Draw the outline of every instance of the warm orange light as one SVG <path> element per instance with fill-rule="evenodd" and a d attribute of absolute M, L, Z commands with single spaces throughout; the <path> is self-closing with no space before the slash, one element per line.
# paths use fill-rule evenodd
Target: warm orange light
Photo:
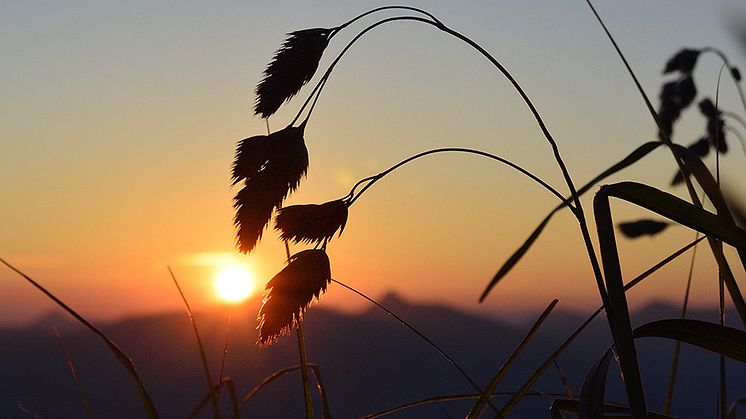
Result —
<path fill-rule="evenodd" d="M 224 267 L 217 272 L 214 282 L 214 288 L 217 295 L 221 300 L 231 303 L 238 303 L 243 301 L 252 295 L 256 287 L 256 282 L 252 273 L 245 267 L 238 265 L 230 265 Z"/>

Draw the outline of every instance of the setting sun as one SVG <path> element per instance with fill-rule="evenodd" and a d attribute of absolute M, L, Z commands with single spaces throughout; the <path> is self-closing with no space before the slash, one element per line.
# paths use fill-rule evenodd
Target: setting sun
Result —
<path fill-rule="evenodd" d="M 255 291 L 255 279 L 253 275 L 247 268 L 237 265 L 230 265 L 222 268 L 218 271 L 215 277 L 214 284 L 215 291 L 217 295 L 221 300 L 232 303 L 237 303 L 245 300 Z"/>

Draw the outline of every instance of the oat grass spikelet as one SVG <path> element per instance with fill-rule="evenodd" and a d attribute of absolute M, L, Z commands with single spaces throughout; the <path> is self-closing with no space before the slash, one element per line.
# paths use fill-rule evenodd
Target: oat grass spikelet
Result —
<path fill-rule="evenodd" d="M 663 73 L 666 74 L 674 72 L 691 73 L 695 66 L 698 58 L 701 52 L 700 50 L 690 49 L 685 48 L 676 53 L 666 64 Z"/>
<path fill-rule="evenodd" d="M 325 243 L 333 237 L 338 229 L 340 236 L 346 224 L 348 216 L 348 203 L 342 199 L 319 204 L 293 205 L 280 209 L 275 219 L 275 227 L 283 240 L 291 240 L 295 243 Z"/>
<path fill-rule="evenodd" d="M 629 238 L 635 238 L 647 235 L 650 236 L 654 236 L 660 233 L 668 227 L 669 223 L 648 219 L 644 219 L 636 221 L 617 224 L 623 235 Z"/>
<path fill-rule="evenodd" d="M 260 239 L 265 228 L 271 218 L 273 210 L 281 206 L 283 200 L 296 189 L 308 169 L 308 155 L 303 136 L 305 123 L 298 127 L 290 126 L 269 135 L 260 135 L 241 140 L 238 144 L 232 171 L 233 185 L 243 181 L 243 186 L 234 199 L 235 214 L 234 222 L 237 227 L 237 244 L 241 252 L 250 252 Z"/>
<path fill-rule="evenodd" d="M 284 102 L 289 100 L 313 77 L 333 30 L 326 28 L 312 28 L 288 33 L 286 39 L 265 70 L 255 92 L 257 97 L 254 108 L 254 113 L 264 118 L 271 117 Z"/>
<path fill-rule="evenodd" d="M 258 315 L 259 327 L 259 344 L 265 346 L 270 344 L 279 337 L 288 333 L 302 321 L 304 313 L 314 299 L 318 299 L 331 281 L 330 262 L 324 249 L 311 249 L 302 251 L 290 257 L 287 266 L 270 280 L 266 285 L 267 294 Z"/>

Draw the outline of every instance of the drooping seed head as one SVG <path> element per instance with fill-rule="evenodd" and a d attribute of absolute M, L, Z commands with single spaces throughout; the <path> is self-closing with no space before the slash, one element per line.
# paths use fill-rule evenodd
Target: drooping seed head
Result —
<path fill-rule="evenodd" d="M 289 33 L 283 44 L 273 57 L 256 88 L 256 100 L 253 112 L 265 119 L 275 113 L 283 103 L 291 99 L 313 76 L 329 40 L 332 30 L 327 28 L 315 28 L 297 31 Z"/>
<path fill-rule="evenodd" d="M 618 226 L 621 232 L 628 238 L 636 238 L 644 235 L 655 236 L 664 230 L 668 225 L 668 223 L 649 219 L 643 219 L 637 221 L 631 222 L 619 223 Z"/>
<path fill-rule="evenodd" d="M 314 299 L 318 299 L 331 281 L 331 275 L 329 259 L 325 251 L 321 249 L 312 249 L 299 252 L 290 258 L 286 267 L 271 279 L 266 285 L 267 294 L 258 315 L 259 327 L 259 344 L 265 346 L 270 344 L 283 335 L 287 334 L 301 322 L 305 312 Z"/>
<path fill-rule="evenodd" d="M 265 228 L 271 218 L 273 209 L 280 207 L 284 199 L 296 189 L 308 169 L 308 155 L 303 136 L 303 127 L 294 127 L 290 126 L 267 136 L 257 136 L 248 138 L 239 142 L 232 172 L 233 184 L 243 182 L 243 186 L 234 199 L 235 215 L 234 222 L 237 227 L 237 244 L 241 252 L 250 252 L 260 239 Z"/>
<path fill-rule="evenodd" d="M 341 199 L 320 204 L 312 204 L 288 206 L 280 209 L 275 219 L 275 229 L 280 232 L 282 240 L 291 240 L 295 243 L 305 242 L 312 243 L 319 243 L 330 240 L 338 229 L 340 236 L 344 229 L 348 216 L 348 204 Z"/>
<path fill-rule="evenodd" d="M 685 48 L 676 53 L 666 64 L 663 73 L 665 74 L 677 71 L 683 73 L 688 74 L 692 72 L 695 66 L 701 51 L 692 49 L 687 49 Z"/>
<path fill-rule="evenodd" d="M 691 105 L 695 98 L 697 93 L 696 87 L 690 74 L 672 81 L 668 82 L 663 85 L 661 92 L 659 96 L 660 104 L 658 113 L 662 131 L 658 134 L 661 139 L 665 136 L 671 137 L 673 129 L 673 125 L 678 119 L 684 109 Z"/>

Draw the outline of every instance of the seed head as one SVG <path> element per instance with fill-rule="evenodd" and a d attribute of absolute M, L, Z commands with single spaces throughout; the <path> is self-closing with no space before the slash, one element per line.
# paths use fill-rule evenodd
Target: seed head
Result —
<path fill-rule="evenodd" d="M 256 100 L 254 108 L 254 113 L 264 118 L 271 116 L 285 102 L 291 99 L 313 76 L 329 40 L 332 30 L 325 28 L 316 28 L 297 31 L 289 33 L 283 44 L 274 56 L 264 72 L 261 80 L 256 88 Z"/>
<path fill-rule="evenodd" d="M 302 321 L 304 313 L 314 299 L 318 299 L 331 281 L 330 262 L 324 249 L 311 249 L 300 252 L 290 257 L 287 266 L 270 280 L 266 285 L 267 294 L 258 315 L 259 327 L 259 344 L 265 346 L 270 344 L 279 337 L 288 333 Z"/>
<path fill-rule="evenodd" d="M 280 232 L 282 240 L 291 240 L 295 243 L 305 242 L 312 243 L 319 243 L 327 241 L 333 237 L 338 229 L 340 236 L 346 224 L 348 216 L 348 204 L 341 199 L 320 204 L 295 205 L 284 207 L 279 210 L 275 219 L 275 229 Z"/>
<path fill-rule="evenodd" d="M 643 219 L 633 222 L 619 223 L 618 226 L 622 233 L 629 238 L 636 238 L 645 235 L 653 236 L 658 234 L 664 230 L 668 225 L 668 223 L 649 219 Z"/>
<path fill-rule="evenodd" d="M 690 74 L 693 70 L 700 53 L 700 50 L 688 49 L 685 48 L 676 53 L 666 64 L 663 73 L 665 74 L 677 71 L 686 74 Z"/>
<path fill-rule="evenodd" d="M 234 222 L 237 227 L 237 243 L 240 251 L 249 252 L 255 247 L 271 217 L 273 210 L 281 206 L 283 200 L 298 186 L 308 167 L 308 155 L 303 136 L 304 125 L 297 127 L 290 126 L 267 136 L 263 135 L 248 138 L 240 141 L 238 145 L 232 171 L 233 184 L 243 182 L 243 186 L 234 199 L 235 214 Z"/>

